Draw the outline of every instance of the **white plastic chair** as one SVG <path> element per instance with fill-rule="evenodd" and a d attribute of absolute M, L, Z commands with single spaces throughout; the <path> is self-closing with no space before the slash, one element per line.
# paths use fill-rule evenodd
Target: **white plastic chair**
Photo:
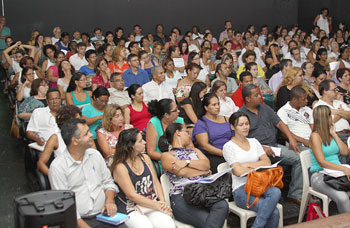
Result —
<path fill-rule="evenodd" d="M 350 147 L 350 137 L 348 137 L 347 141 L 347 145 L 349 149 Z"/>
<path fill-rule="evenodd" d="M 160 178 L 161 185 L 163 190 L 164 196 L 166 202 L 169 207 L 171 206 L 170 203 L 170 199 L 169 195 L 170 191 L 170 185 L 169 178 L 166 174 L 162 174 L 162 176 Z M 186 224 L 180 222 L 175 219 L 174 220 L 177 228 L 194 228 L 193 226 Z M 225 221 L 223 228 L 226 228 L 227 226 L 227 221 Z"/>
<path fill-rule="evenodd" d="M 298 223 L 301 223 L 303 219 L 309 200 L 311 195 L 315 196 L 321 199 L 323 204 L 323 211 L 326 217 L 328 217 L 329 213 L 329 203 L 331 200 L 327 195 L 323 194 L 312 189 L 309 182 L 309 175 L 308 170 L 311 165 L 311 157 L 310 152 L 309 150 L 305 150 L 300 153 L 300 159 L 302 168 L 303 184 L 303 190 L 298 221 Z"/>
<path fill-rule="evenodd" d="M 234 201 L 230 202 L 228 202 L 229 204 L 229 211 L 239 216 L 240 220 L 240 227 L 242 228 L 246 228 L 247 226 L 247 222 L 250 218 L 258 216 L 257 215 L 257 213 L 251 210 L 248 210 L 238 207 Z M 278 211 L 279 209 L 280 216 L 279 223 L 279 227 L 283 227 L 283 207 L 282 205 L 278 203 L 277 206 Z M 229 165 L 225 162 L 226 163 L 221 163 L 217 168 L 218 172 L 219 172 L 223 171 L 229 168 Z"/>

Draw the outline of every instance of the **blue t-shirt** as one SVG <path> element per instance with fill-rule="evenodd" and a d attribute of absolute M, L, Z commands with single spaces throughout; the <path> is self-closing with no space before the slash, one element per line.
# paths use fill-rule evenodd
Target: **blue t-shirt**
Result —
<path fill-rule="evenodd" d="M 98 116 L 103 115 L 103 112 L 101 112 L 95 109 L 92 105 L 93 104 L 89 104 L 85 106 L 84 106 L 82 110 L 82 115 L 87 117 L 90 118 Z M 94 123 L 90 125 L 89 126 L 89 130 L 92 134 L 93 135 L 93 139 L 96 139 L 96 130 L 99 125 L 100 125 L 101 121 L 102 120 L 99 120 Z"/>
<path fill-rule="evenodd" d="M 195 136 L 198 134 L 204 133 L 208 133 L 212 142 L 211 146 L 212 145 L 217 148 L 222 150 L 225 143 L 229 141 L 234 135 L 234 131 L 232 130 L 229 122 L 219 123 L 214 122 L 208 119 L 204 116 L 203 115 L 203 120 L 206 121 L 208 128 L 209 132 L 208 132 L 205 124 L 202 120 L 198 120 L 193 130 L 192 137 L 193 142 L 195 142 L 196 141 Z M 199 148 L 204 154 L 208 154 L 208 152 L 199 147 Z M 209 142 L 209 138 L 208 137 L 208 142 L 211 143 Z"/>
<path fill-rule="evenodd" d="M 325 146 L 322 142 L 322 151 L 326 160 L 335 164 L 341 165 L 340 164 L 342 163 L 340 163 L 338 155 L 339 155 L 339 148 L 335 140 L 333 138 L 331 142 L 328 146 Z M 323 170 L 323 169 L 319 164 L 316 159 L 313 153 L 311 148 L 310 147 L 310 151 L 312 166 L 311 164 L 310 171 L 312 173 L 318 171 Z"/>
<path fill-rule="evenodd" d="M 144 84 L 150 81 L 149 78 L 148 74 L 146 71 L 139 68 L 138 67 L 138 72 L 136 76 L 132 71 L 130 67 L 129 69 L 128 69 L 124 72 L 122 76 L 125 82 L 125 86 L 128 87 L 132 85 L 133 84 L 138 84 L 142 86 Z"/>

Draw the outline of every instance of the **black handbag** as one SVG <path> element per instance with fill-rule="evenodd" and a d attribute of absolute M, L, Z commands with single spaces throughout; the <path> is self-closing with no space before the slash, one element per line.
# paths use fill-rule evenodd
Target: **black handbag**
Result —
<path fill-rule="evenodd" d="M 232 193 L 232 178 L 230 173 L 226 173 L 226 174 L 218 178 L 215 182 L 211 183 L 194 183 L 186 185 L 184 188 L 183 196 L 186 203 L 191 205 L 207 207 L 210 207 L 217 202 L 226 198 L 230 197 Z"/>
<path fill-rule="evenodd" d="M 339 191 L 350 191 L 350 181 L 349 181 L 347 176 L 335 177 L 330 176 L 325 174 L 324 177 L 324 182 L 333 188 Z"/>

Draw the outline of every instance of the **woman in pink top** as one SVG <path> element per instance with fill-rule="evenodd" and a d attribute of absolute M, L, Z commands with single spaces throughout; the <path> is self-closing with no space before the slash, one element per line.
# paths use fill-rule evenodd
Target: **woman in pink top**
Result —
<path fill-rule="evenodd" d="M 97 75 L 92 78 L 92 89 L 93 91 L 97 88 L 101 86 L 103 86 L 107 88 L 110 88 L 110 81 L 109 83 L 111 72 L 109 68 L 108 69 L 108 64 L 106 59 L 105 59 L 101 56 L 99 56 L 96 61 L 95 63 L 94 70 L 96 74 Z"/>
<path fill-rule="evenodd" d="M 49 79 L 49 87 L 52 88 L 57 88 L 57 82 L 59 78 L 58 70 L 58 66 L 65 58 L 65 54 L 61 51 L 57 52 L 56 52 L 54 56 L 56 64 L 49 67 L 47 71 L 47 76 L 46 74 L 48 81 Z"/>
<path fill-rule="evenodd" d="M 115 104 L 110 104 L 105 107 L 104 112 L 102 119 L 102 127 L 97 132 L 97 141 L 101 152 L 102 152 L 108 166 L 112 163 L 116 145 L 117 144 L 119 135 L 122 130 L 133 128 L 133 126 L 129 124 L 125 124 L 123 114 L 124 114 L 122 109 L 119 105 Z"/>

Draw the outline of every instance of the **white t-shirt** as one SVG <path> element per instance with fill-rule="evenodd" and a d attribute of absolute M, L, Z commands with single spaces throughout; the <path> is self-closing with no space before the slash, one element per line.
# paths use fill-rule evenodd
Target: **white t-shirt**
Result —
<path fill-rule="evenodd" d="M 78 53 L 75 53 L 77 54 L 73 54 L 70 58 L 69 61 L 73 66 L 76 71 L 80 69 L 82 66 L 87 65 L 88 65 L 88 63 L 85 58 L 84 56 L 82 59 L 78 56 Z"/>
<path fill-rule="evenodd" d="M 249 151 L 244 150 L 237 145 L 233 142 L 231 140 L 224 144 L 223 149 L 223 156 L 227 163 L 230 165 L 237 162 L 242 163 L 251 162 L 255 162 L 259 161 L 259 157 L 265 154 L 265 152 L 263 148 L 259 142 L 254 138 L 247 138 L 250 145 L 250 147 Z M 247 176 L 243 177 L 239 177 L 233 174 L 232 175 L 232 187 L 233 191 L 237 189 L 239 187 L 247 183 Z"/>
<path fill-rule="evenodd" d="M 289 130 L 295 135 L 308 140 L 310 138 L 312 131 L 310 125 L 311 124 L 313 124 L 313 113 L 312 109 L 306 106 L 299 109 L 299 111 L 291 107 L 289 100 L 287 103 L 278 110 L 277 114 L 283 122 L 284 123 L 288 126 Z"/>
<path fill-rule="evenodd" d="M 334 100 L 333 102 L 333 106 L 332 106 L 328 104 L 322 100 L 321 99 L 314 105 L 314 109 L 315 108 L 320 105 L 325 105 L 332 109 L 337 109 L 341 107 L 346 111 L 350 111 L 350 108 L 343 102 L 338 100 Z M 348 121 L 346 119 L 342 118 L 340 118 L 335 124 L 336 132 L 337 132 L 345 130 L 350 130 L 350 126 Z M 334 118 L 334 115 L 332 115 L 332 118 Z"/>
<path fill-rule="evenodd" d="M 220 97 L 219 96 L 220 106 L 220 111 L 219 115 L 227 117 L 230 117 L 233 113 L 238 111 L 239 108 L 238 108 L 230 97 L 225 97 L 225 100 L 224 100 Z"/>

